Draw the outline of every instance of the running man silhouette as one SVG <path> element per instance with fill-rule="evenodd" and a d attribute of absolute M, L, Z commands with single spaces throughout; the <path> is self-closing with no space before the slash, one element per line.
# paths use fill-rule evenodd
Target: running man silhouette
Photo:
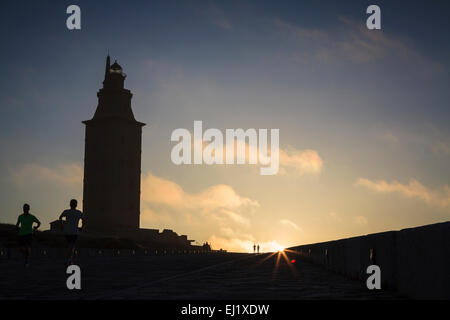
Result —
<path fill-rule="evenodd" d="M 29 265 L 29 260 L 31 253 L 31 249 L 33 232 L 33 223 L 37 223 L 37 226 L 34 227 L 34 230 L 37 230 L 41 224 L 39 220 L 33 215 L 29 213 L 30 208 L 29 204 L 23 204 L 23 214 L 19 215 L 16 225 L 19 233 L 19 244 L 24 255 L 25 259 L 25 266 L 28 267 Z"/>
<path fill-rule="evenodd" d="M 256 251 L 256 244 L 254 244 L 253 249 L 255 251 L 253 251 L 255 255 Z"/>
<path fill-rule="evenodd" d="M 65 235 L 68 245 L 68 253 L 66 265 L 71 265 L 72 263 L 75 246 L 78 236 L 78 232 L 82 229 L 78 227 L 79 221 L 84 219 L 82 217 L 82 212 L 76 209 L 77 205 L 77 200 L 73 199 L 70 202 L 70 209 L 67 209 L 62 212 L 59 218 L 59 220 L 64 231 Z M 63 222 L 63 218 L 65 218 L 64 224 Z"/>
<path fill-rule="evenodd" d="M 257 252 L 259 255 L 260 251 L 260 247 L 258 243 L 257 248 Z"/>

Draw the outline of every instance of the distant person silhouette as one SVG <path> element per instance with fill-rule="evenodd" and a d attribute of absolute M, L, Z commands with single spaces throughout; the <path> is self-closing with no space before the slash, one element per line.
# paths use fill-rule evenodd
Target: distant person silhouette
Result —
<path fill-rule="evenodd" d="M 257 252 L 259 255 L 260 251 L 260 247 L 258 243 L 257 248 Z"/>
<path fill-rule="evenodd" d="M 62 212 L 59 218 L 60 223 L 65 235 L 68 245 L 68 253 L 66 265 L 71 265 L 73 261 L 73 257 L 75 246 L 78 236 L 79 229 L 78 225 L 80 220 L 83 220 L 82 216 L 82 212 L 76 209 L 77 205 L 77 200 L 73 199 L 70 202 L 70 209 L 67 209 Z M 63 218 L 65 218 L 64 224 L 63 222 Z"/>
<path fill-rule="evenodd" d="M 19 244 L 23 253 L 25 257 L 25 266 L 28 267 L 29 265 L 29 261 L 31 253 L 31 249 L 33 232 L 33 223 L 37 222 L 37 226 L 34 227 L 34 230 L 38 229 L 41 224 L 39 220 L 33 215 L 29 213 L 30 208 L 29 204 L 23 204 L 23 214 L 19 215 L 16 225 L 19 233 Z"/>
<path fill-rule="evenodd" d="M 253 249 L 254 255 L 256 252 L 256 244 L 254 244 Z"/>

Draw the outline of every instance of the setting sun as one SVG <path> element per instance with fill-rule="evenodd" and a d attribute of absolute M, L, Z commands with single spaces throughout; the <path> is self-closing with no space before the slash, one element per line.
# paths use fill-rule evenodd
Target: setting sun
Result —
<path fill-rule="evenodd" d="M 281 245 L 275 241 L 271 241 L 273 242 L 268 243 L 265 251 L 270 252 L 280 252 L 284 251 L 285 247 Z"/>

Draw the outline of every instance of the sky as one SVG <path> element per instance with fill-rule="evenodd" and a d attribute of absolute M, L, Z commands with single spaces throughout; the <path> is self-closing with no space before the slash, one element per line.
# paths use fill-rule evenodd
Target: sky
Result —
<path fill-rule="evenodd" d="M 2 76 L 0 80 L 0 223 L 15 223 L 24 202 L 31 204 L 31 212 L 41 220 L 44 229 L 66 209 L 71 198 L 82 199 L 84 144 L 84 125 L 80 122 L 92 118 L 97 104 L 96 92 L 101 88 L 107 52 L 119 62 L 127 75 L 125 87 L 133 92 L 132 107 L 136 119 L 147 124 L 143 129 L 141 197 L 141 228 L 172 229 L 200 243 L 209 241 L 214 249 L 249 251 L 255 242 L 265 251 L 291 246 L 448 221 L 450 216 L 450 78 L 450 21 L 447 16 L 450 4 L 446 1 L 232 1 L 24 1 L 2 1 L 0 16 Z M 280 129 L 280 169 L 277 175 L 261 176 L 256 165 L 174 165 L 170 157 L 174 143 L 170 141 L 171 133 L 179 127 L 193 131 L 194 120 L 203 120 L 203 128 L 232 129 Z M 81 8 L 81 30 L 68 30 L 66 8 L 75 3 Z M 368 30 L 366 8 L 375 3 L 381 8 L 381 30 Z"/>

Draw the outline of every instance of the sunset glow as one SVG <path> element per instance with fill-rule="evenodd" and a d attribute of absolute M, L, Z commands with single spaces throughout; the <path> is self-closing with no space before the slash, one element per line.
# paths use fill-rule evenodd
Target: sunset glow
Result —
<path fill-rule="evenodd" d="M 212 248 L 238 252 L 254 252 L 253 245 L 259 244 L 261 252 L 279 252 L 293 246 L 447 221 L 450 216 L 450 114 L 448 17 L 440 4 L 433 4 L 433 18 L 410 20 L 423 12 L 426 1 L 408 4 L 409 13 L 397 2 L 383 2 L 383 30 L 367 30 L 365 7 L 351 1 L 334 4 L 311 2 L 305 10 L 302 1 L 271 2 L 245 1 L 199 2 L 183 1 L 172 6 L 160 1 L 113 2 L 107 6 L 100 1 L 82 1 L 82 29 L 68 31 L 64 23 L 66 12 L 52 3 L 9 1 L 2 10 L 5 28 L 0 31 L 8 44 L 0 53 L 3 64 L 0 97 L 0 147 L 3 151 L 0 167 L 0 223 L 15 223 L 23 203 L 27 202 L 46 230 L 66 207 L 69 200 L 75 198 L 83 211 L 83 187 L 85 131 L 82 121 L 93 117 L 105 74 L 105 59 L 108 52 L 117 59 L 127 76 L 123 85 L 132 93 L 133 116 L 147 125 L 142 129 L 140 177 L 140 207 L 133 205 L 140 228 L 169 229 L 201 244 L 208 242 Z M 174 163 L 170 156 L 176 143 L 170 139 L 174 131 L 182 127 L 192 133 L 192 149 L 205 150 L 212 141 L 194 137 L 195 121 L 201 121 L 203 132 L 215 128 L 226 152 L 226 129 L 251 130 L 270 140 L 270 129 L 279 130 L 279 162 L 273 175 L 261 175 L 260 148 L 245 141 L 245 161 L 240 165 L 234 157 L 229 163 L 209 165 L 202 161 L 188 165 Z M 250 155 L 256 155 L 258 164 L 250 164 Z"/>

